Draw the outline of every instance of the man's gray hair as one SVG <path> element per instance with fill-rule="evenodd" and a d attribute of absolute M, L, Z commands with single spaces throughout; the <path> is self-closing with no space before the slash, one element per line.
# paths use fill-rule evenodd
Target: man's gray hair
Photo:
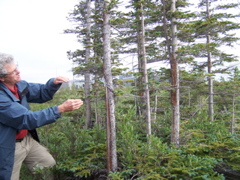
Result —
<path fill-rule="evenodd" d="M 8 72 L 7 71 L 5 68 L 6 63 L 7 64 L 10 64 L 14 62 L 14 60 L 13 56 L 8 54 L 0 53 L 0 77 L 6 77 Z"/>

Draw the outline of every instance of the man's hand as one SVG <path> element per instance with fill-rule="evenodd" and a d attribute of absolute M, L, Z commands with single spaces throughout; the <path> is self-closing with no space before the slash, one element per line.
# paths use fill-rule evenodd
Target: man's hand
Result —
<path fill-rule="evenodd" d="M 60 77 L 56 77 L 53 82 L 55 84 L 60 84 L 64 82 L 69 82 L 69 79 L 65 77 L 59 76 Z"/>
<path fill-rule="evenodd" d="M 80 107 L 83 103 L 84 102 L 80 99 L 69 99 L 62 104 L 58 106 L 58 111 L 61 113 L 75 110 L 80 108 Z"/>

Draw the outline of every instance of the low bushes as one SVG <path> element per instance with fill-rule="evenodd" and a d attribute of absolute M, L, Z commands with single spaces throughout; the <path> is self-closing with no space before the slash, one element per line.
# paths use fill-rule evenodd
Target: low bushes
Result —
<path fill-rule="evenodd" d="M 62 118 L 55 123 L 38 129 L 41 138 L 41 142 L 48 147 L 58 164 L 53 169 L 54 176 L 57 180 L 96 179 L 127 180 L 133 179 L 144 180 L 174 179 L 178 180 L 181 179 L 186 180 L 190 179 L 217 180 L 226 179 L 227 176 L 221 171 L 221 167 L 231 169 L 238 174 L 240 161 L 240 143 L 238 135 L 230 135 L 224 121 L 219 121 L 209 122 L 203 119 L 198 119 L 190 120 L 186 119 L 181 122 L 181 146 L 177 148 L 169 142 L 170 123 L 170 115 L 165 114 L 162 120 L 160 116 L 152 125 L 153 136 L 146 136 L 145 127 L 145 122 L 136 118 L 136 108 L 130 104 L 126 104 L 121 108 L 116 108 L 117 145 L 118 167 L 117 172 L 113 172 L 107 173 L 106 162 L 106 132 L 104 124 L 95 124 L 93 128 L 87 130 L 84 126 L 84 109 L 70 113 L 64 114 Z M 56 99 L 45 106 L 50 106 L 58 103 Z M 35 104 L 32 108 L 37 110 L 39 107 Z M 23 177 L 27 175 L 22 174 L 23 180 L 28 179 Z M 21 173 L 26 172 L 25 167 Z"/>

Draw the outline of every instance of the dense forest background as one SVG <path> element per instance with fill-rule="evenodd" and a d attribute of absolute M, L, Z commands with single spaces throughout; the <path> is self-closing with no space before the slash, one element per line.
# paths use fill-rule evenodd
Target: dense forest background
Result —
<path fill-rule="evenodd" d="M 79 42 L 79 49 L 67 51 L 68 58 L 75 64 L 73 71 L 76 78 L 84 77 L 84 86 L 76 88 L 76 86 L 62 88 L 51 102 L 39 105 L 31 104 L 32 109 L 37 110 L 57 104 L 69 98 L 80 98 L 84 100 L 84 107 L 77 111 L 63 114 L 62 118 L 57 123 L 39 129 L 42 139 L 42 143 L 48 147 L 58 163 L 52 170 L 56 179 L 110 179 L 114 180 L 127 179 L 151 180 L 165 179 L 240 179 L 240 145 L 239 134 L 240 122 L 239 89 L 240 82 L 239 57 L 231 51 L 238 43 L 239 39 L 237 35 L 240 28 L 239 19 L 239 0 L 224 1 L 210 0 L 189 1 L 185 0 L 141 0 L 117 1 L 85 0 L 78 3 L 69 15 L 69 19 L 76 27 L 65 30 L 65 33 L 74 33 Z M 47 179 L 48 173 L 39 170 L 42 179 Z M 22 173 L 27 171 L 23 168 Z M 124 79 L 119 77 L 129 77 Z"/>

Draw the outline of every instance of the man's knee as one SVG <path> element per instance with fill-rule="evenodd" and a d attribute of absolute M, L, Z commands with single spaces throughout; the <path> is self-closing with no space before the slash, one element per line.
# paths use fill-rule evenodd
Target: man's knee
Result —
<path fill-rule="evenodd" d="M 51 156 L 52 157 L 46 157 L 41 160 L 43 161 L 39 163 L 39 166 L 46 167 L 51 167 L 56 165 L 56 163 L 55 159 Z"/>
<path fill-rule="evenodd" d="M 56 162 L 54 158 L 50 155 L 51 156 L 46 156 L 41 159 L 41 161 L 40 161 L 34 165 L 34 168 L 43 168 L 52 167 L 56 165 Z"/>

